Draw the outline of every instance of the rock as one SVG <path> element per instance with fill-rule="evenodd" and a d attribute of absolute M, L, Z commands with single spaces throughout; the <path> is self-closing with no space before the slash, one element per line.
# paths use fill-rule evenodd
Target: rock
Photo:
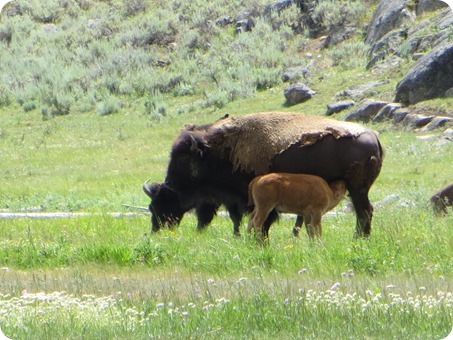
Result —
<path fill-rule="evenodd" d="M 425 54 L 423 53 L 416 53 L 412 55 L 412 59 L 415 61 L 416 61 L 422 58 Z"/>
<path fill-rule="evenodd" d="M 422 127 L 426 125 L 431 122 L 434 118 L 433 116 L 426 116 L 418 114 L 408 113 L 401 122 L 402 125 L 411 129 L 414 129 Z"/>
<path fill-rule="evenodd" d="M 401 58 L 396 55 L 392 55 L 392 56 L 386 59 L 379 62 L 375 65 L 372 68 L 372 73 L 374 74 L 383 70 L 388 70 L 397 68 L 401 63 L 402 62 L 402 58 Z"/>
<path fill-rule="evenodd" d="M 443 8 L 448 7 L 447 3 L 443 2 L 443 1 L 423 0 L 419 0 L 416 7 L 416 14 L 419 15 L 423 14 L 425 12 L 435 11 L 440 9 Z"/>
<path fill-rule="evenodd" d="M 396 28 L 400 28 L 403 23 L 414 19 L 413 15 L 406 9 L 406 4 L 411 0 L 397 0 L 391 1 L 385 0 L 381 0 L 371 19 L 369 26 L 368 33 L 365 40 L 367 44 L 372 45 L 381 39 L 385 35 Z"/>
<path fill-rule="evenodd" d="M 447 129 L 443 132 L 443 136 L 446 138 L 453 138 L 453 128 L 449 128 Z"/>
<path fill-rule="evenodd" d="M 305 78 L 308 72 L 308 68 L 300 66 L 298 67 L 294 67 L 288 68 L 285 72 L 282 77 L 282 81 L 284 82 L 288 82 L 293 83 Z"/>
<path fill-rule="evenodd" d="M 327 110 L 326 115 L 330 116 L 331 115 L 338 112 L 342 111 L 354 105 L 355 103 L 354 101 L 350 100 L 348 101 L 343 101 L 330 104 L 327 105 Z"/>
<path fill-rule="evenodd" d="M 380 122 L 393 119 L 395 111 L 400 108 L 402 107 L 402 105 L 398 103 L 390 103 L 386 105 L 375 115 L 374 119 L 373 117 L 373 122 Z"/>
<path fill-rule="evenodd" d="M 367 122 L 371 121 L 382 108 L 388 104 L 387 102 L 371 100 L 366 100 L 360 104 L 358 108 L 346 116 L 345 119 L 347 121 L 356 121 Z"/>
<path fill-rule="evenodd" d="M 323 44 L 323 48 L 328 48 L 338 44 L 348 39 L 354 34 L 356 33 L 357 29 L 358 28 L 352 27 L 346 27 L 340 26 L 335 29 L 331 29 L 329 34 L 328 35 L 325 39 Z"/>
<path fill-rule="evenodd" d="M 225 27 L 233 23 L 233 21 L 230 16 L 225 16 L 218 18 L 215 22 L 215 24 L 216 26 Z"/>
<path fill-rule="evenodd" d="M 371 58 L 366 67 L 368 69 L 375 65 L 376 63 L 385 58 L 385 56 L 391 54 L 395 53 L 407 38 L 407 29 L 399 29 L 388 33 L 378 41 L 371 46 L 370 50 L 370 54 Z"/>
<path fill-rule="evenodd" d="M 268 17 L 272 15 L 274 13 L 278 15 L 283 10 L 287 8 L 293 4 L 293 0 L 279 0 L 281 1 L 274 2 L 265 6 L 263 13 L 263 16 L 267 18 Z"/>
<path fill-rule="evenodd" d="M 453 98 L 453 88 L 448 89 L 444 94 L 444 97 L 449 98 Z"/>
<path fill-rule="evenodd" d="M 345 97 L 356 98 L 360 99 L 364 97 L 367 92 L 381 85 L 387 84 L 389 82 L 387 81 L 375 81 L 366 84 L 358 85 L 354 85 L 347 88 L 347 89 L 340 92 L 336 94 L 336 97 Z"/>
<path fill-rule="evenodd" d="M 435 117 L 424 127 L 422 131 L 429 131 L 445 126 L 446 124 L 453 123 L 453 118 L 449 117 L 448 117 L 439 116 Z"/>
<path fill-rule="evenodd" d="M 397 124 L 403 121 L 405 117 L 409 114 L 409 110 L 405 108 L 400 108 L 402 109 L 397 109 L 393 114 L 393 124 Z"/>
<path fill-rule="evenodd" d="M 286 99 L 287 103 L 287 104 L 292 105 L 298 104 L 306 101 L 312 98 L 312 96 L 317 93 L 316 92 L 312 90 L 307 86 L 303 84 L 299 83 L 298 83 L 291 85 L 287 88 L 284 91 L 284 95 Z"/>
<path fill-rule="evenodd" d="M 400 102 L 406 105 L 412 104 L 429 99 L 442 97 L 446 91 L 453 87 L 453 42 L 449 45 L 435 49 L 428 53 L 415 63 L 407 74 L 397 85 L 395 99 L 396 102 Z"/>
<path fill-rule="evenodd" d="M 249 9 L 251 10 L 244 10 L 238 13 L 233 21 L 235 24 L 235 34 L 251 31 L 252 29 L 255 25 L 255 18 L 259 17 L 260 13 L 258 10 L 254 9 Z"/>

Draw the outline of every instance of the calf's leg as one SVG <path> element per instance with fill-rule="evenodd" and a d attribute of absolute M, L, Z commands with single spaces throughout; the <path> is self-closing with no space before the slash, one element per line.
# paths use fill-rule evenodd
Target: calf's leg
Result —
<path fill-rule="evenodd" d="M 307 233 L 310 239 L 314 239 L 316 237 L 320 238 L 322 234 L 321 221 L 322 214 L 320 213 L 314 213 L 306 216 L 306 225 Z"/>
<path fill-rule="evenodd" d="M 298 215 L 296 219 L 295 226 L 294 224 L 293 231 L 293 235 L 296 237 L 300 236 L 299 235 L 299 233 L 304 221 L 304 216 L 302 215 Z"/>

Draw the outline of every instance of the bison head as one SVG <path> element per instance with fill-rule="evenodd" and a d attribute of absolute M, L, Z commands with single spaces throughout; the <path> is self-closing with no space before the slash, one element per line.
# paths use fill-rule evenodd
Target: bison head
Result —
<path fill-rule="evenodd" d="M 143 186 L 143 191 L 151 198 L 151 202 L 149 206 L 149 210 L 151 213 L 152 231 L 157 231 L 162 227 L 170 227 L 179 224 L 185 211 L 181 207 L 179 198 L 177 193 L 164 183 L 152 183 L 150 186 L 149 181 L 146 181 Z"/>

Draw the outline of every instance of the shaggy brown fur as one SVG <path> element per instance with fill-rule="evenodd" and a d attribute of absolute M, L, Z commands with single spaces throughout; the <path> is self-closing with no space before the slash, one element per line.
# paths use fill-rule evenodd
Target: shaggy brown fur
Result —
<path fill-rule="evenodd" d="M 221 119 L 211 125 L 212 130 L 209 138 L 211 146 L 225 155 L 229 155 L 235 169 L 241 169 L 245 171 L 252 171 L 258 175 L 267 173 L 272 160 L 276 155 L 298 142 L 302 147 L 313 144 L 327 135 L 331 135 L 336 138 L 345 137 L 357 137 L 369 130 L 355 123 L 338 121 L 322 117 L 308 116 L 296 113 L 266 112 L 252 114 L 241 117 Z M 198 130 L 198 127 L 191 127 L 191 130 Z"/>
<path fill-rule="evenodd" d="M 453 183 L 450 184 L 444 187 L 434 194 L 430 199 L 430 201 L 432 205 L 435 212 L 439 214 L 446 214 L 447 212 L 447 207 L 452 206 L 453 206 Z"/>
<path fill-rule="evenodd" d="M 335 181 L 330 184 L 320 177 L 316 176 L 303 174 L 273 173 L 257 177 L 250 182 L 249 187 L 249 205 L 254 205 L 254 209 L 249 218 L 248 231 L 250 233 L 253 227 L 258 238 L 262 233 L 262 226 L 268 215 L 274 209 L 281 212 L 293 213 L 304 217 L 309 237 L 312 238 L 315 236 L 320 237 L 322 233 L 321 224 L 321 217 L 328 211 L 334 208 L 344 197 L 346 190 L 346 183 L 342 180 Z"/>

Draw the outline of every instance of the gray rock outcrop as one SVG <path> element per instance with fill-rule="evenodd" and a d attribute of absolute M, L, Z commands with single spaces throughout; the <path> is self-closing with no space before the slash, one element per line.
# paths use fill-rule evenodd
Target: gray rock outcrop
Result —
<path fill-rule="evenodd" d="M 408 105 L 414 104 L 429 99 L 443 97 L 448 90 L 453 87 L 453 42 L 449 45 L 435 49 L 428 53 L 414 64 L 408 73 L 398 84 L 396 90 L 395 101 Z"/>
<path fill-rule="evenodd" d="M 306 101 L 312 98 L 312 96 L 317 93 L 304 84 L 298 83 L 290 85 L 288 88 L 287 87 L 284 91 L 284 95 L 286 99 L 287 104 L 289 105 L 293 105 L 301 103 Z"/>

